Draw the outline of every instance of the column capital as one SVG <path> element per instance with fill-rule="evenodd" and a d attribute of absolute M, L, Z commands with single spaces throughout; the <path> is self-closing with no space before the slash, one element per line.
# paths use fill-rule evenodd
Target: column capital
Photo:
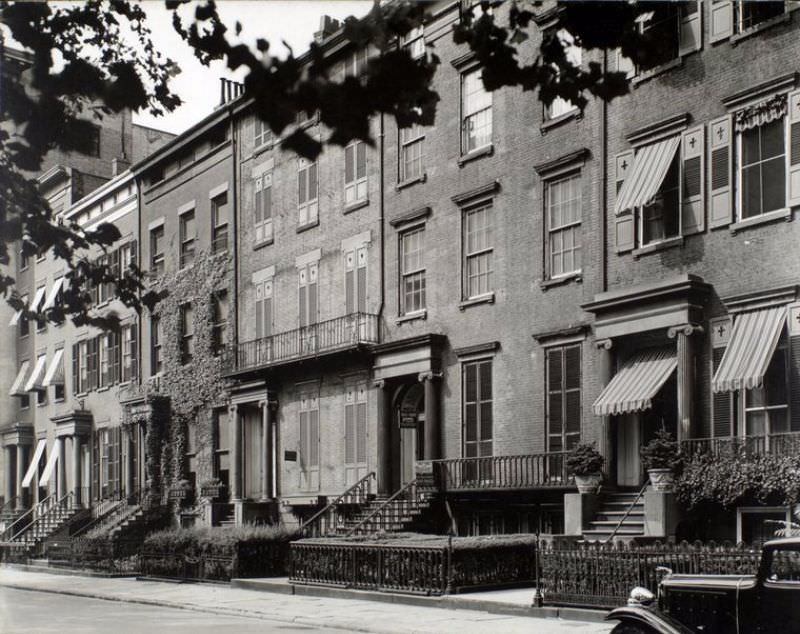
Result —
<path fill-rule="evenodd" d="M 679 333 L 685 336 L 690 336 L 693 334 L 698 333 L 702 334 L 704 331 L 703 327 L 696 324 L 689 323 L 681 325 L 670 327 L 667 332 L 667 337 L 674 340 Z"/>
<path fill-rule="evenodd" d="M 234 416 L 238 415 L 238 411 L 239 407 L 238 404 L 231 404 L 229 405 L 228 406 L 228 411 L 229 415 Z"/>
<path fill-rule="evenodd" d="M 595 345 L 597 349 L 601 349 L 607 351 L 612 349 L 613 345 L 613 341 L 610 337 L 605 339 L 600 339 L 595 341 Z"/>
<path fill-rule="evenodd" d="M 444 374 L 441 372 L 428 371 L 419 373 L 418 378 L 419 382 L 431 381 L 435 379 L 441 378 Z"/>

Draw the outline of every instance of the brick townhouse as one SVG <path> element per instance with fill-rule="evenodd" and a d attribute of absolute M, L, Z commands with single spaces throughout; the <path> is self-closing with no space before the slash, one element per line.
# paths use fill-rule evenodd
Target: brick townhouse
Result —
<path fill-rule="evenodd" d="M 431 4 L 429 22 L 400 42 L 416 56 L 432 46 L 441 61 L 433 82 L 441 97 L 434 126 L 399 129 L 388 116 L 371 122 L 375 145 L 330 146 L 313 163 L 283 150 L 234 83 L 223 82 L 223 100 L 211 115 L 131 167 L 139 204 L 130 231 L 153 289 L 165 295 L 155 312 L 143 311 L 136 330 L 139 372 L 87 430 L 102 444 L 103 420 L 127 430 L 107 442 L 119 444 L 116 490 L 144 488 L 183 523 L 303 522 L 349 491 L 371 491 L 358 516 L 378 518 L 394 496 L 418 502 L 407 526 L 477 533 L 536 532 L 607 538 L 623 509 L 634 510 L 619 535 L 753 540 L 764 538 L 763 520 L 787 517 L 787 507 L 759 504 L 699 514 L 667 498 L 635 500 L 646 479 L 638 448 L 664 427 L 688 449 L 720 452 L 737 445 L 759 453 L 793 452 L 792 433 L 800 431 L 800 356 L 794 210 L 800 203 L 800 87 L 796 67 L 798 16 L 790 3 L 682 2 L 644 16 L 640 24 L 671 44 L 646 68 L 637 68 L 613 52 L 583 51 L 562 32 L 571 59 L 629 72 L 631 93 L 608 104 L 591 100 L 583 112 L 560 100 L 545 109 L 534 95 L 511 89 L 485 92 L 474 59 L 450 37 L 461 3 Z M 578 442 L 595 442 L 607 458 L 603 495 L 589 504 L 577 495 L 564 457 Z M 336 74 L 357 76 L 375 50 L 357 50 L 327 18 L 316 36 Z M 539 9 L 532 39 L 520 45 L 520 56 L 534 55 L 541 35 L 557 27 L 557 9 Z M 326 132 L 315 117 L 299 117 L 296 125 L 323 139 Z M 441 507 L 419 496 L 433 471 Z M 67 400 L 74 346 L 64 337 Z M 54 417 L 52 431 L 78 423 Z M 35 366 L 38 347 L 22 356 Z M 103 498 L 100 480 L 89 496 Z"/>

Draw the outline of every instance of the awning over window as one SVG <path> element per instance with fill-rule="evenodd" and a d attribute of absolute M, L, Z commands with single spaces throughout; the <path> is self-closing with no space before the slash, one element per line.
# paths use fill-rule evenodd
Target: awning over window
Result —
<path fill-rule="evenodd" d="M 674 348 L 643 349 L 629 359 L 612 379 L 594 403 L 593 408 L 596 415 L 615 415 L 645 410 L 652 407 L 652 399 L 658 392 L 677 366 L 676 352 Z"/>
<path fill-rule="evenodd" d="M 35 474 L 37 466 L 44 451 L 46 446 L 46 439 L 39 439 L 36 448 L 21 485 L 24 488 L 28 488 Z"/>
<path fill-rule="evenodd" d="M 43 307 L 42 308 L 43 311 L 54 306 L 59 293 L 60 292 L 64 282 L 64 277 L 59 277 L 61 278 L 56 279 Z"/>
<path fill-rule="evenodd" d="M 18 374 L 15 379 L 10 390 L 9 394 L 12 395 L 24 396 L 26 393 L 22 389 L 28 371 L 29 363 L 28 361 L 24 361 L 20 367 Z"/>
<path fill-rule="evenodd" d="M 29 392 L 33 390 L 38 390 L 44 387 L 41 381 L 43 375 L 46 362 L 46 355 L 39 356 L 32 372 L 25 385 L 24 391 Z"/>
<path fill-rule="evenodd" d="M 17 310 L 14 314 L 9 322 L 9 326 L 14 327 L 12 326 L 16 326 L 19 322 L 22 315 L 22 310 Z"/>
<path fill-rule="evenodd" d="M 60 349 L 55 351 L 53 358 L 48 368 L 42 383 L 43 388 L 52 385 L 64 385 L 63 355 L 64 349 Z"/>
<path fill-rule="evenodd" d="M 53 447 L 39 480 L 39 486 L 43 487 L 47 486 L 55 468 L 57 462 L 60 456 L 60 444 L 57 440 L 53 445 Z"/>
<path fill-rule="evenodd" d="M 617 215 L 623 212 L 649 203 L 658 192 L 674 158 L 680 142 L 680 137 L 676 136 L 658 142 L 642 148 L 635 156 L 633 166 L 624 181 L 617 196 L 615 211 Z"/>
<path fill-rule="evenodd" d="M 43 286 L 36 290 L 37 291 L 28 309 L 32 312 L 37 312 L 39 305 L 44 297 L 45 291 L 45 287 Z"/>
<path fill-rule="evenodd" d="M 712 392 L 720 392 L 754 388 L 763 385 L 763 380 L 784 326 L 787 312 L 785 307 L 776 307 L 739 314 L 736 318 L 728 345 L 718 368 L 712 380 Z"/>

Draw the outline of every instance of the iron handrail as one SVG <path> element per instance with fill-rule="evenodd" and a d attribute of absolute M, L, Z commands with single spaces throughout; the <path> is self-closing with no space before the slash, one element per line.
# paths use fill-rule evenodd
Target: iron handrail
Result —
<path fill-rule="evenodd" d="M 109 523 L 116 524 L 119 517 L 124 515 L 126 511 L 133 509 L 141 505 L 141 499 L 146 489 L 136 489 L 133 493 L 124 495 L 112 505 L 103 513 L 93 518 L 93 520 L 78 530 L 73 536 L 84 535 L 98 526 Z"/>
<path fill-rule="evenodd" d="M 401 497 L 406 491 L 415 489 L 417 481 L 415 478 L 402 487 L 386 500 L 374 511 L 367 516 L 347 533 L 347 537 L 351 536 L 366 524 L 370 523 L 372 519 L 380 514 L 385 509 L 391 506 L 393 501 Z"/>
<path fill-rule="evenodd" d="M 49 516 L 54 510 L 59 510 L 68 503 L 69 499 L 73 496 L 73 492 L 69 492 L 60 499 L 58 499 L 47 508 L 44 513 L 36 517 L 27 525 L 12 536 L 9 541 L 14 541 L 21 535 L 33 527 L 38 522 Z M 45 501 L 53 498 L 55 494 L 51 494 Z"/>
<path fill-rule="evenodd" d="M 40 512 L 40 509 L 45 507 L 46 504 L 51 504 L 55 494 L 51 494 L 30 508 L 13 522 L 5 529 L 0 537 L 4 541 L 9 541 L 8 536 L 12 534 L 18 524 L 21 524 L 28 516 L 32 515 L 35 517 L 37 512 Z"/>
<path fill-rule="evenodd" d="M 376 476 L 375 472 L 370 472 L 358 481 L 325 507 L 319 511 L 306 521 L 301 524 L 300 529 L 301 533 L 305 533 L 306 528 L 310 526 L 325 514 L 336 508 L 344 499 L 353 494 L 355 490 L 360 488 L 365 483 L 369 480 L 374 479 Z M 369 490 L 366 494 L 369 495 Z"/>
<path fill-rule="evenodd" d="M 634 500 L 629 506 L 609 536 L 603 543 L 606 543 L 612 540 L 624 522 L 630 514 L 644 493 L 649 484 L 649 477 L 643 485 Z"/>

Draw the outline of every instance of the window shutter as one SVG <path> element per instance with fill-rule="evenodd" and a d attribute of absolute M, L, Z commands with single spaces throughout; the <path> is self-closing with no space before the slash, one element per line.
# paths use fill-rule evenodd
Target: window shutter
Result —
<path fill-rule="evenodd" d="M 79 373 L 80 368 L 79 363 L 79 343 L 72 344 L 72 391 L 73 395 L 77 395 L 80 392 Z"/>
<path fill-rule="evenodd" d="M 112 365 L 110 375 L 110 383 L 121 381 L 121 333 L 113 332 L 110 335 L 112 343 L 111 358 Z"/>
<path fill-rule="evenodd" d="M 366 144 L 363 142 L 358 142 L 356 150 L 357 155 L 356 158 L 356 177 L 360 179 L 366 177 Z"/>
<path fill-rule="evenodd" d="M 709 123 L 711 168 L 710 173 L 710 202 L 709 227 L 714 228 L 726 226 L 732 222 L 732 187 L 731 132 L 732 128 L 730 115 L 713 121 Z"/>
<path fill-rule="evenodd" d="M 800 431 L 800 304 L 789 305 L 787 324 L 788 333 L 789 381 L 790 430 L 794 432 Z"/>
<path fill-rule="evenodd" d="M 681 153 L 683 180 L 682 185 L 681 224 L 683 236 L 701 232 L 705 229 L 704 216 L 705 212 L 704 197 L 704 149 L 705 143 L 704 132 L 705 128 L 701 125 L 682 134 Z"/>
<path fill-rule="evenodd" d="M 300 327 L 305 327 L 308 323 L 307 300 L 307 293 L 308 287 L 305 285 L 301 285 L 299 288 L 299 305 Z"/>
<path fill-rule="evenodd" d="M 733 402 L 734 394 L 730 392 L 719 392 L 712 394 L 712 435 L 715 437 L 727 437 L 733 435 L 734 431 L 732 426 L 733 418 Z M 720 364 L 726 348 L 724 347 L 718 347 L 712 349 L 712 377 L 716 372 Z"/>
<path fill-rule="evenodd" d="M 263 336 L 268 337 L 272 335 L 272 297 L 264 297 L 263 324 Z"/>
<path fill-rule="evenodd" d="M 256 178 L 254 183 L 255 213 L 255 222 L 260 223 L 263 219 L 263 211 L 262 188 L 262 177 Z"/>
<path fill-rule="evenodd" d="M 92 475 L 93 497 L 96 501 L 100 499 L 99 473 L 100 469 L 99 460 L 99 453 L 100 437 L 101 431 L 97 431 L 93 434 L 92 451 Z"/>
<path fill-rule="evenodd" d="M 366 447 L 367 425 L 367 403 L 358 403 L 356 407 L 356 461 L 359 463 L 366 463 Z"/>
<path fill-rule="evenodd" d="M 309 412 L 308 437 L 309 435 L 309 465 L 313 467 L 319 467 L 319 411 L 315 409 Z"/>
<path fill-rule="evenodd" d="M 681 20 L 680 29 L 679 54 L 683 55 L 690 52 L 698 50 L 702 47 L 702 2 L 686 2 L 687 14 Z M 689 9 L 694 9 L 691 13 Z"/>
<path fill-rule="evenodd" d="M 345 464 L 352 464 L 356 462 L 356 444 L 355 421 L 355 405 L 351 404 L 347 404 L 345 407 Z"/>
<path fill-rule="evenodd" d="M 263 284 L 257 284 L 255 289 L 256 293 L 255 308 L 256 330 L 256 339 L 260 339 L 265 336 L 264 331 L 263 315 L 264 309 Z"/>
<path fill-rule="evenodd" d="M 300 427 L 299 432 L 300 468 L 305 469 L 309 466 L 308 457 L 309 448 L 308 437 L 308 412 L 301 411 L 299 416 L 300 420 L 299 427 Z"/>
<path fill-rule="evenodd" d="M 351 183 L 355 178 L 355 144 L 350 144 L 345 149 L 345 183 Z"/>
<path fill-rule="evenodd" d="M 355 303 L 354 299 L 355 285 L 354 277 L 355 271 L 351 268 L 345 271 L 345 286 L 346 308 L 346 315 L 355 312 Z"/>
<path fill-rule="evenodd" d="M 265 177 L 261 194 L 262 200 L 262 206 L 263 220 L 271 219 L 271 175 L 266 175 Z"/>
<path fill-rule="evenodd" d="M 615 238 L 616 252 L 620 254 L 633 250 L 635 243 L 635 222 L 634 215 L 628 211 L 628 213 L 617 217 L 615 221 Z"/>
<path fill-rule="evenodd" d="M 139 356 L 138 347 L 138 323 L 135 322 L 129 326 L 131 334 L 130 337 L 130 347 L 131 345 L 130 356 L 131 362 L 129 374 L 126 378 L 128 379 L 135 380 L 138 376 L 139 372 L 138 363 Z"/>
<path fill-rule="evenodd" d="M 721 41 L 731 36 L 733 32 L 733 2 L 729 0 L 712 0 L 710 9 L 711 13 L 710 22 L 710 42 L 713 43 Z"/>
<path fill-rule="evenodd" d="M 308 267 L 308 279 L 309 279 L 307 287 L 308 303 L 308 314 L 307 318 L 309 324 L 313 324 L 317 323 L 318 311 L 318 286 L 317 282 L 318 266 L 315 262 Z"/>
<path fill-rule="evenodd" d="M 298 204 L 303 205 L 307 200 L 306 196 L 307 190 L 307 168 L 302 167 L 298 173 Z"/>
<path fill-rule="evenodd" d="M 359 312 L 366 312 L 366 305 L 367 291 L 366 287 L 367 281 L 366 252 L 366 247 L 361 247 L 356 254 L 356 273 L 357 277 L 356 292 L 357 299 L 356 308 Z"/>
<path fill-rule="evenodd" d="M 789 145 L 788 193 L 787 199 L 790 207 L 800 205 L 800 91 L 795 91 L 789 95 L 788 118 L 790 140 Z"/>
<path fill-rule="evenodd" d="M 317 163 L 315 162 L 310 165 L 308 172 L 308 200 L 313 200 L 317 198 L 317 187 L 318 183 L 317 178 Z"/>

